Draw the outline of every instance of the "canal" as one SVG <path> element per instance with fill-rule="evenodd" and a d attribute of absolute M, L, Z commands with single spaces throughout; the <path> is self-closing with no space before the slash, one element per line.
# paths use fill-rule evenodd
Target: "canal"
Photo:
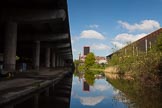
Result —
<path fill-rule="evenodd" d="M 92 72 L 87 72 L 86 74 L 80 73 L 74 73 L 73 78 L 71 96 L 70 108 L 119 108 L 162 108 L 162 101 L 161 103 L 162 97 L 162 91 L 160 87 L 145 87 L 141 86 L 138 82 L 130 80 L 129 78 L 124 78 L 118 77 L 115 75 L 108 74 L 104 74 L 101 72 L 97 73 L 99 74 L 95 74 Z"/>

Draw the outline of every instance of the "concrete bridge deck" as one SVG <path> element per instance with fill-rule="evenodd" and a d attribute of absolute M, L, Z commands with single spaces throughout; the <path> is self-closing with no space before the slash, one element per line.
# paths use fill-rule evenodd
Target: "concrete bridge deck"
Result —
<path fill-rule="evenodd" d="M 28 99 L 29 98 L 34 97 L 37 99 L 33 101 L 38 101 L 38 99 L 37 97 L 41 94 L 39 93 L 45 92 L 46 95 L 49 95 L 49 89 L 54 89 L 55 85 L 62 79 L 63 79 L 65 75 L 69 74 L 69 73 L 68 69 L 64 68 L 65 69 L 57 69 L 53 70 L 49 69 L 44 69 L 38 73 L 25 72 L 17 75 L 12 79 L 9 79 L 0 81 L 0 105 L 1 107 L 5 107 L 14 108 L 15 105 L 20 103 Z M 39 102 L 35 102 L 33 103 L 37 103 Z M 38 105 L 34 105 L 36 106 Z M 36 108 L 38 107 L 34 107 Z"/>

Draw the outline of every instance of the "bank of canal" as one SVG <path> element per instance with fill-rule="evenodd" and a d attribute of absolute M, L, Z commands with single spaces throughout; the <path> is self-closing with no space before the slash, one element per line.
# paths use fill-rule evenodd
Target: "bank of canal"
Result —
<path fill-rule="evenodd" d="M 161 104 L 162 96 L 162 92 L 160 88 L 148 88 L 140 87 L 136 82 L 128 80 L 128 79 L 116 78 L 103 75 L 94 75 L 85 78 L 85 75 L 81 73 L 77 75 L 74 74 L 73 79 L 72 87 L 71 96 L 70 108 L 118 108 L 162 108 L 162 102 Z"/>

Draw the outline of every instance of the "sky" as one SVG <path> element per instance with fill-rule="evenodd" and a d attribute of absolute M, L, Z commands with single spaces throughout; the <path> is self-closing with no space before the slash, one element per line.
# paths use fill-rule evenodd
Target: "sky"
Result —
<path fill-rule="evenodd" d="M 69 21 L 70 23 L 71 40 L 72 44 L 73 56 L 74 59 L 78 59 L 78 56 L 80 52 L 82 56 L 83 54 L 83 47 L 86 46 L 90 46 L 90 51 L 94 53 L 97 56 L 105 56 L 105 57 L 115 51 L 123 47 L 129 43 L 135 41 L 160 28 L 161 28 L 162 22 L 162 0 L 68 0 Z"/>

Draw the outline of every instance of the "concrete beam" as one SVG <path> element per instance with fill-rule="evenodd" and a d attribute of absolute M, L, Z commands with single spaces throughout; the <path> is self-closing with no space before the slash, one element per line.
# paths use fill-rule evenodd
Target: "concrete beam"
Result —
<path fill-rule="evenodd" d="M 4 20 L 9 19 L 17 22 L 24 23 L 22 22 L 26 23 L 39 22 L 44 23 L 58 19 L 62 19 L 60 20 L 64 21 L 66 17 L 66 13 L 64 9 L 52 10 L 48 10 L 32 9 L 20 9 L 13 8 L 9 9 L 5 9 L 3 10 Z"/>
<path fill-rule="evenodd" d="M 67 44 L 61 44 L 55 47 L 58 48 L 69 47 L 70 45 L 70 43 L 65 43 Z"/>
<path fill-rule="evenodd" d="M 69 38 L 69 34 L 68 33 L 65 33 L 61 34 L 43 34 L 31 35 L 27 34 L 29 35 L 23 35 L 18 38 L 18 41 L 32 41 L 36 40 L 43 41 L 53 41 L 67 39 Z"/>
<path fill-rule="evenodd" d="M 71 43 L 66 43 L 68 42 L 64 43 L 60 41 L 52 41 L 54 42 L 51 41 L 49 42 L 44 43 L 42 42 L 40 43 L 41 45 L 40 44 L 41 48 L 52 48 L 56 50 L 63 50 L 67 48 L 69 49 L 70 47 L 71 49 L 70 44 Z M 23 48 L 29 48 L 34 47 L 34 44 L 29 41 L 29 42 L 18 41 L 20 42 L 19 45 Z M 60 42 L 60 43 L 59 44 L 59 42 Z"/>
<path fill-rule="evenodd" d="M 65 50 L 57 51 L 57 53 L 70 53 L 71 51 L 72 50 L 69 49 Z"/>

